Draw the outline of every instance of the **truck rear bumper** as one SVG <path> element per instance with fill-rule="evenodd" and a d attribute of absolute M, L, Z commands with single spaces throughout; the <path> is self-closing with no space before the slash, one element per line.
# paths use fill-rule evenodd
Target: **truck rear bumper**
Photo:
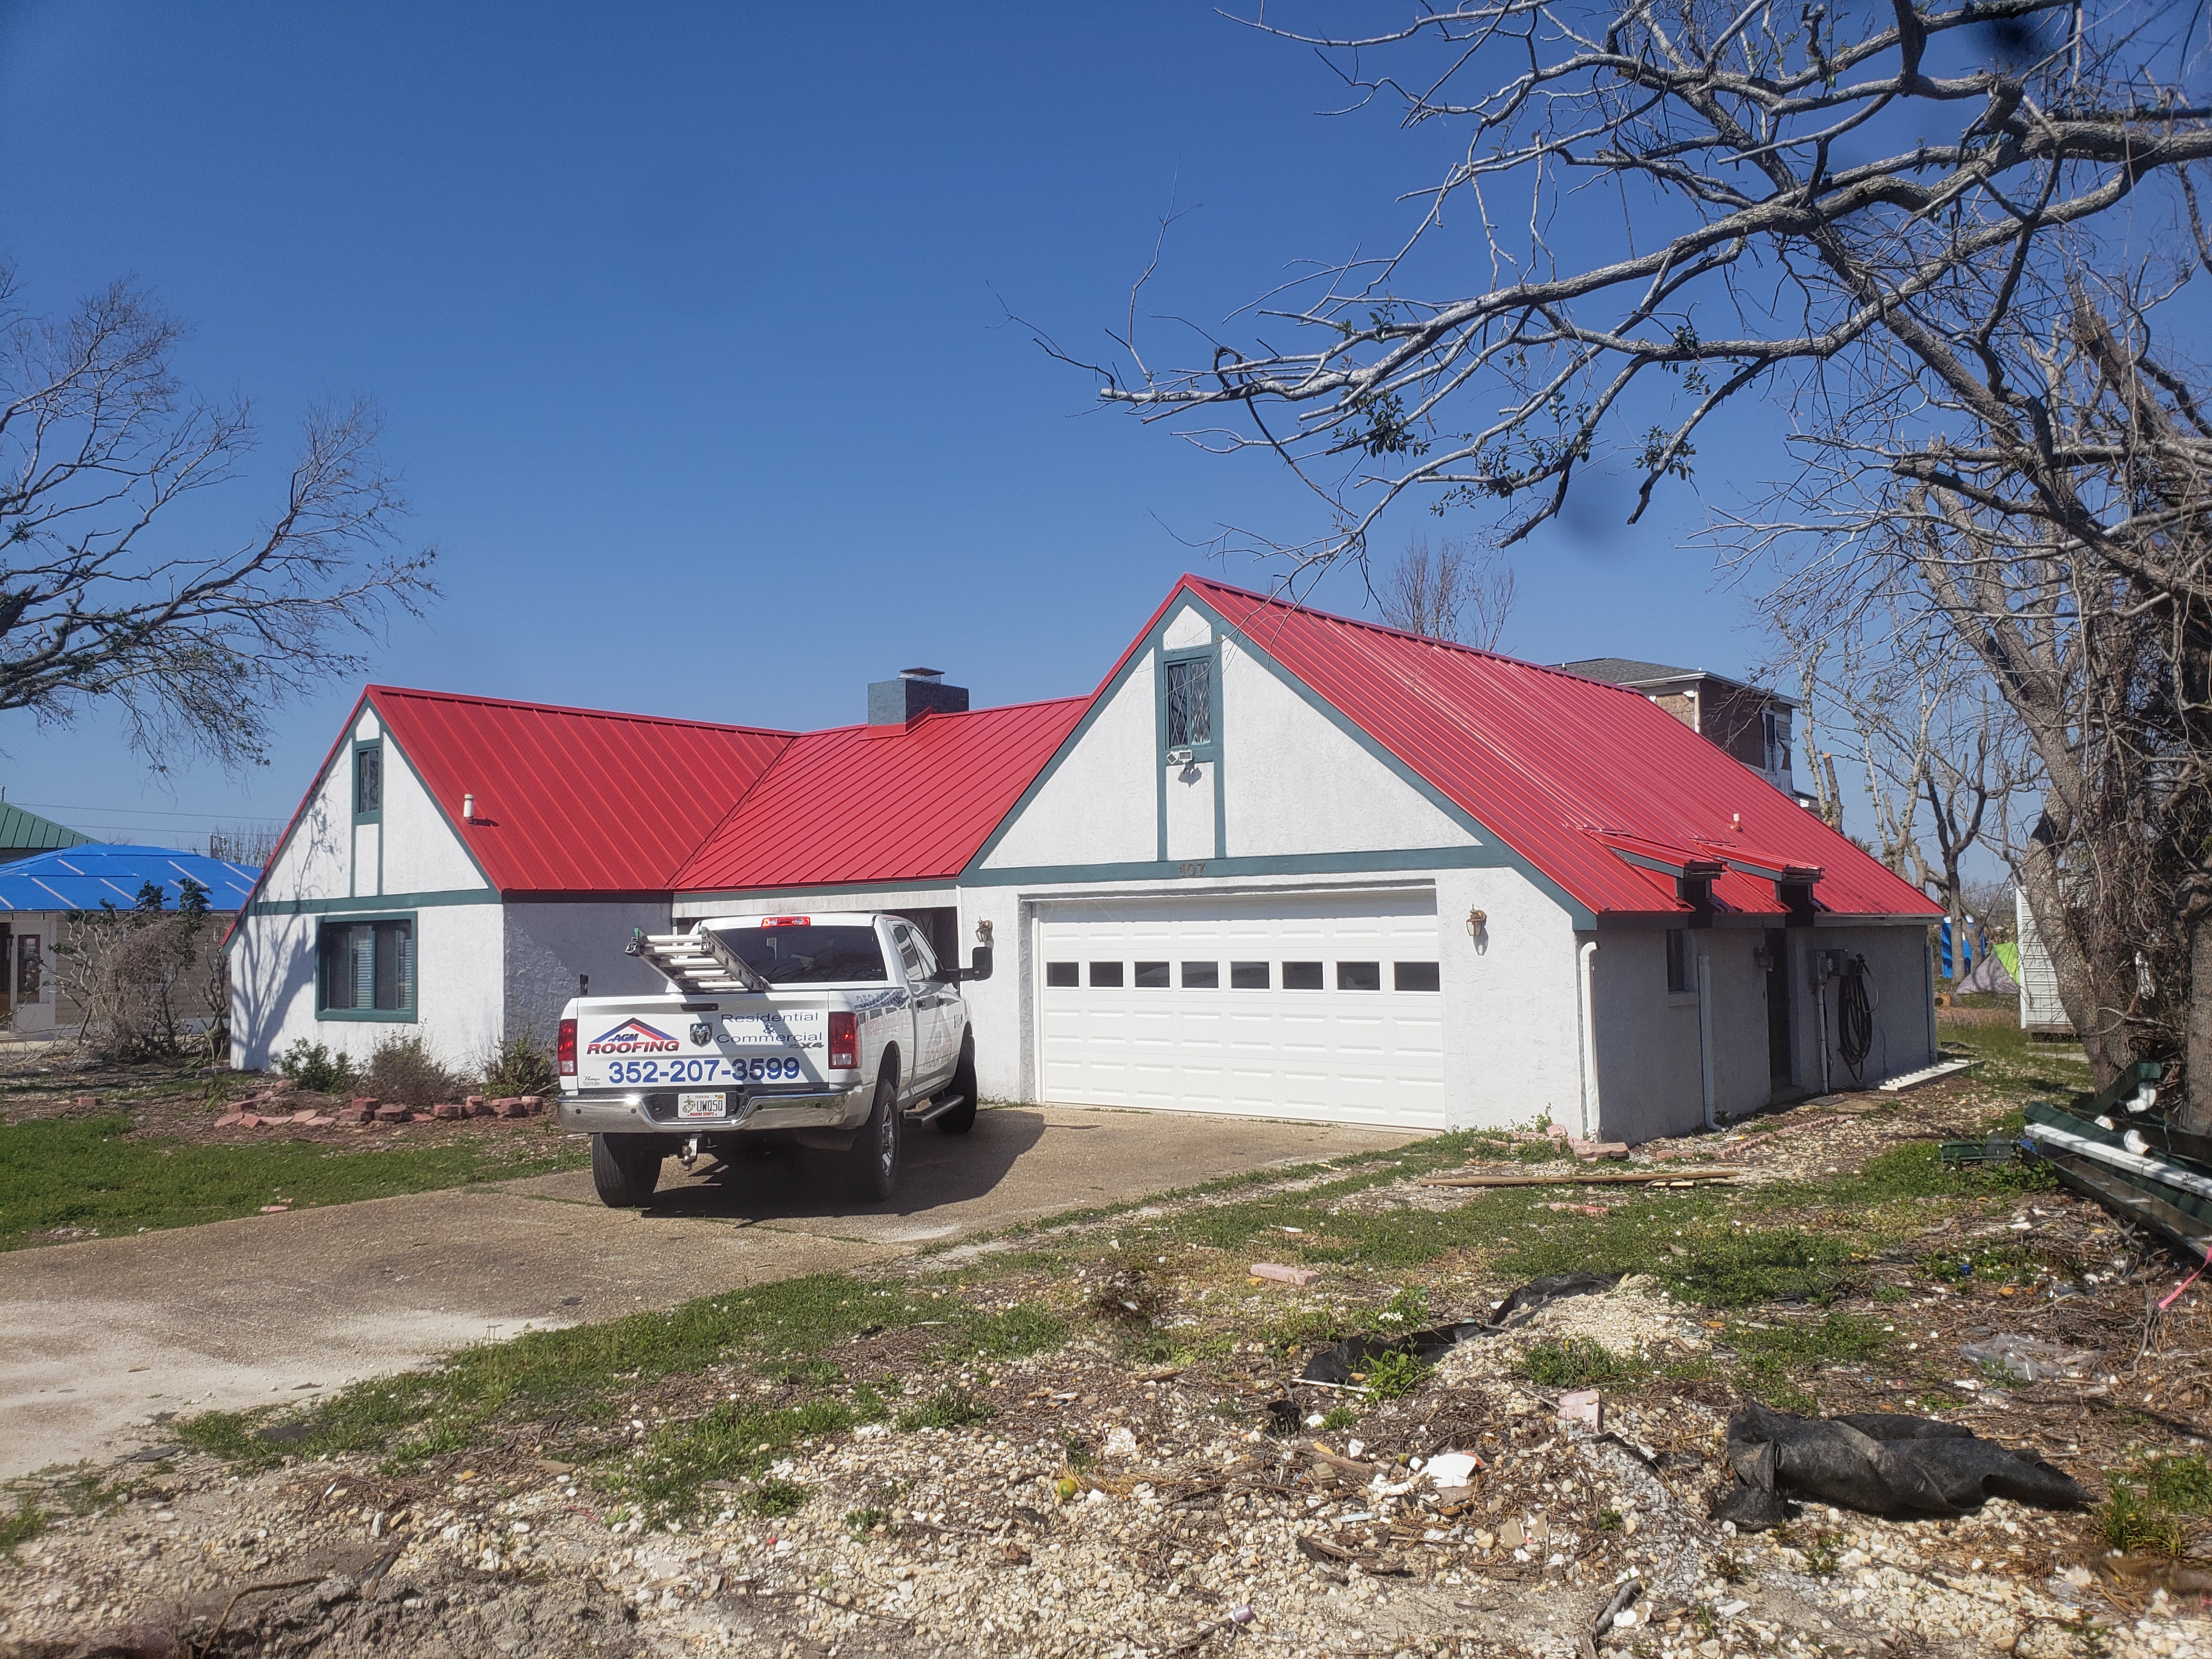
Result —
<path fill-rule="evenodd" d="M 563 1094 L 556 1112 L 560 1128 L 575 1133 L 648 1133 L 679 1139 L 696 1135 L 810 1129 L 842 1130 L 855 1128 L 866 1121 L 872 1104 L 873 1090 L 865 1084 L 846 1089 L 791 1093 L 754 1092 L 740 1101 L 732 1094 L 735 1109 L 721 1118 L 655 1117 L 649 1106 L 658 1099 L 672 1103 L 673 1096 L 624 1092 Z"/>

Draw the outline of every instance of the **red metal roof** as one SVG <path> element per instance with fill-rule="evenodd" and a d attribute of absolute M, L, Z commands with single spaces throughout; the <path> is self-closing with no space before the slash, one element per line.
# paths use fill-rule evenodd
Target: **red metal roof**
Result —
<path fill-rule="evenodd" d="M 1821 872 L 1814 888 L 1816 905 L 1839 915 L 1940 915 L 1927 896 L 1741 763 L 1634 690 L 1271 599 L 1188 574 L 1176 585 L 1212 605 L 1230 624 L 1594 913 L 1681 912 L 1670 878 L 1629 861 L 1617 848 L 1674 849 L 1681 861 L 1736 860 L 1765 872 Z M 1732 866 L 1711 883 L 1717 908 L 1781 915 L 1773 877 Z"/>
<path fill-rule="evenodd" d="M 793 739 L 792 734 L 760 729 L 373 685 L 364 695 L 494 885 L 501 893 L 667 892 L 678 869 L 718 821 Z M 464 799 L 474 795 L 476 820 L 463 822 Z"/>
<path fill-rule="evenodd" d="M 931 713 L 908 725 L 839 728 L 799 736 L 679 872 L 673 885 L 686 892 L 951 878 L 962 871 L 1080 719 L 1091 699 L 1076 697 L 959 714 Z"/>

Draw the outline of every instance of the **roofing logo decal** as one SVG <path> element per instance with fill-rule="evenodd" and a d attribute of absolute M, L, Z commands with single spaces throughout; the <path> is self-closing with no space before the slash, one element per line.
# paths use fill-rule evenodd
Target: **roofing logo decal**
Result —
<path fill-rule="evenodd" d="M 613 1055 L 678 1052 L 681 1046 L 676 1039 L 636 1018 L 628 1019 L 587 1043 L 586 1052 L 592 1055 Z"/>

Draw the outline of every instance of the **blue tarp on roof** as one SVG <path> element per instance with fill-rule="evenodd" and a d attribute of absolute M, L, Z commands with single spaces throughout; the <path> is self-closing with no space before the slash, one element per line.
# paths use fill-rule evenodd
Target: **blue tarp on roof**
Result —
<path fill-rule="evenodd" d="M 170 848 L 147 846 L 92 843 L 0 864 L 0 911 L 96 910 L 106 902 L 126 909 L 135 905 L 143 885 L 150 881 L 163 887 L 165 908 L 175 909 L 186 876 L 209 888 L 210 909 L 234 912 L 243 904 L 259 873 L 258 869 Z"/>

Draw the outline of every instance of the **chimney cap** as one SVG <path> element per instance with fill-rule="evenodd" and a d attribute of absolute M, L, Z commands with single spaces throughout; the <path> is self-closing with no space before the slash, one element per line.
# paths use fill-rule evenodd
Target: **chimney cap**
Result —
<path fill-rule="evenodd" d="M 926 679 L 935 680 L 941 679 L 945 671 L 933 668 L 918 666 L 902 669 L 899 672 L 901 678 L 908 679 Z"/>

